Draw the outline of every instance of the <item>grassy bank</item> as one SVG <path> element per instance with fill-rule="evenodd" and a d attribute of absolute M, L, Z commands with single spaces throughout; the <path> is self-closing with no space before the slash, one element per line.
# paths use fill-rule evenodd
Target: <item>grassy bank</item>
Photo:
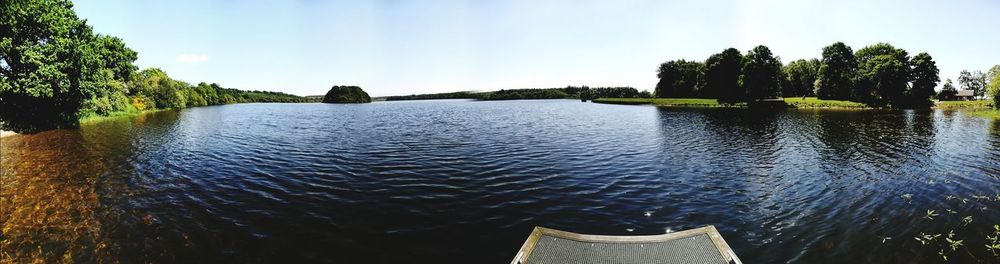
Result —
<path fill-rule="evenodd" d="M 959 110 L 964 112 L 971 116 L 975 116 L 1000 120 L 1000 110 L 995 109 L 991 100 L 975 100 L 973 101 L 940 101 L 936 102 L 934 108 L 946 110 Z"/>
<path fill-rule="evenodd" d="M 989 110 L 993 108 L 993 103 L 989 100 L 976 100 L 974 101 L 939 101 L 935 103 L 935 108 L 949 110 L 962 109 L 973 110 L 971 109 L 980 110 Z"/>
<path fill-rule="evenodd" d="M 790 108 L 843 108 L 860 109 L 869 108 L 869 107 L 861 103 L 851 101 L 837 100 L 830 100 L 820 99 L 816 97 L 786 97 L 782 98 L 786 104 L 788 104 Z"/>
<path fill-rule="evenodd" d="M 171 110 L 169 109 L 149 109 L 151 110 L 135 111 L 122 111 L 112 112 L 106 115 L 91 115 L 82 117 L 78 120 L 82 124 L 102 121 L 110 119 L 121 118 L 134 117 L 142 114 L 151 113 L 162 111 Z"/>

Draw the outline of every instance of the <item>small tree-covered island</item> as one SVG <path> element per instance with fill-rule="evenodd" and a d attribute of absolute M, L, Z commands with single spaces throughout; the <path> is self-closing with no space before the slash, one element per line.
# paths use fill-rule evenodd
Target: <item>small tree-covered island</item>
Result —
<path fill-rule="evenodd" d="M 357 86 L 333 86 L 325 95 L 322 101 L 324 103 L 336 103 L 340 104 L 351 103 L 370 103 L 372 100 L 368 93 Z"/>

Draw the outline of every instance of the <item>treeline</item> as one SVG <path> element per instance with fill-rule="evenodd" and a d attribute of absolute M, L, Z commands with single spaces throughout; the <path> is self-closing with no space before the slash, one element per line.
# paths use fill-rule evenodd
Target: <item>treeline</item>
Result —
<path fill-rule="evenodd" d="M 865 47 L 855 52 L 841 41 L 823 48 L 821 59 L 799 59 L 784 65 L 765 45 L 758 46 L 743 54 L 732 47 L 712 56 L 704 61 L 676 60 L 662 63 L 657 70 L 658 82 L 654 92 L 655 96 L 662 98 L 682 97 L 713 98 L 724 104 L 743 102 L 749 103 L 780 97 L 816 96 L 822 99 L 849 100 L 864 103 L 870 106 L 899 108 L 928 107 L 932 104 L 930 98 L 935 95 L 934 89 L 939 81 L 937 65 L 928 53 L 920 53 L 912 57 L 904 50 L 885 43 L 879 43 Z"/>
<path fill-rule="evenodd" d="M 0 129 L 18 132 L 30 132 L 55 128 L 77 126 L 81 117 L 106 115 L 117 112 L 133 112 L 156 108 L 160 109 L 247 102 L 303 102 L 309 99 L 282 93 L 230 89 L 203 83 L 195 86 L 171 79 L 163 71 L 154 68 L 137 72 L 138 68 L 134 64 L 138 54 L 116 37 L 94 33 L 91 27 L 72 10 L 72 2 L 64 0 L 41 0 L 37 1 L 3 1 L 0 5 L 0 71 Z"/>
<path fill-rule="evenodd" d="M 994 105 L 1000 106 L 1000 65 L 994 65 L 985 73 L 978 70 L 973 71 L 963 70 L 959 73 L 958 81 L 961 89 L 972 91 L 974 97 L 979 97 L 986 96 L 987 99 L 995 101 Z M 938 100 L 955 100 L 957 95 L 957 90 L 952 79 L 948 79 L 944 82 L 942 90 L 937 94 Z"/>
<path fill-rule="evenodd" d="M 443 93 L 427 94 L 419 94 L 400 96 L 389 96 L 385 97 L 385 101 L 391 101 L 414 100 L 422 100 L 445 99 L 475 99 L 479 98 L 478 93 L 471 92 L 465 91 L 460 92 Z"/>
<path fill-rule="evenodd" d="M 561 88 L 527 88 L 525 89 L 504 89 L 497 91 L 481 93 L 480 92 L 478 100 L 508 100 L 531 99 L 560 99 L 575 98 Z"/>
<path fill-rule="evenodd" d="M 640 92 L 636 89 L 632 87 L 599 87 L 577 86 L 568 86 L 564 88 L 542 88 L 520 89 L 506 89 L 493 92 L 488 92 L 476 94 L 478 100 L 505 100 L 528 99 L 577 99 L 590 100 L 603 97 L 626 98 L 638 98 L 643 97 L 647 98 L 652 97 L 651 93 L 647 91 Z"/>
<path fill-rule="evenodd" d="M 156 68 L 148 68 L 137 73 L 129 84 L 129 88 L 117 92 L 106 98 L 97 98 L 98 105 L 86 106 L 81 109 L 83 115 L 105 115 L 115 112 L 128 112 L 155 109 L 175 109 L 191 107 L 239 103 L 266 102 L 285 102 L 289 103 L 304 102 L 316 102 L 312 99 L 278 92 L 260 91 L 247 91 L 229 88 L 224 88 L 215 83 L 209 84 L 203 82 L 193 86 L 181 81 L 171 79 L 165 72 Z"/>

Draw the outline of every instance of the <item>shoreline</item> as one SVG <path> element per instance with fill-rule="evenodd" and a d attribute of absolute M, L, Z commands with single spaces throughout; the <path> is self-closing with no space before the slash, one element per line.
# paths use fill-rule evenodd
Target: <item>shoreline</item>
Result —
<path fill-rule="evenodd" d="M 9 136 L 18 135 L 20 134 L 10 131 L 0 130 L 0 138 L 3 138 Z"/>

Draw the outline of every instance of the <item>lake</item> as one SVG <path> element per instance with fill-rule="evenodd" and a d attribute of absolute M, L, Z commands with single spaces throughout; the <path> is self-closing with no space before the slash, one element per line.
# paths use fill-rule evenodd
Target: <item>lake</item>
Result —
<path fill-rule="evenodd" d="M 160 112 L 84 124 L 81 128 L 2 138 L 1 258 L 8 260 L 163 262 L 263 262 L 406 263 L 435 261 L 449 263 L 508 263 L 535 225 L 582 233 L 624 235 L 659 234 L 714 224 L 744 263 L 922 263 L 942 261 L 941 251 L 954 263 L 999 262 L 984 246 L 1000 216 L 1000 122 L 948 111 L 828 110 L 815 109 L 757 112 L 740 109 L 680 109 L 583 103 L 572 100 L 494 101 L 439 100 L 344 105 L 322 104 L 239 104 Z M 953 250 L 945 239 L 950 230 L 964 244 Z M 921 234 L 942 236 L 920 242 Z"/>

